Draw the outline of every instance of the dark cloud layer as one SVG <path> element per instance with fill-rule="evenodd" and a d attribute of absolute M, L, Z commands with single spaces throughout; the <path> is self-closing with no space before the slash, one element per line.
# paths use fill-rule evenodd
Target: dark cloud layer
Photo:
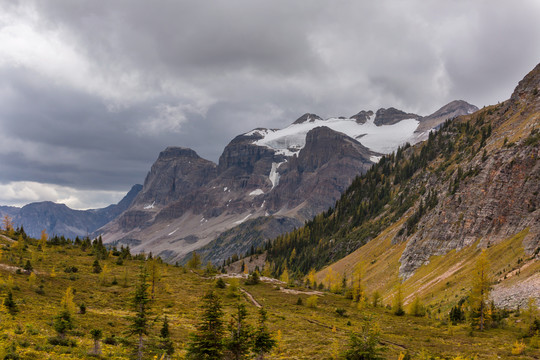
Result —
<path fill-rule="evenodd" d="M 236 135 L 256 127 L 284 127 L 305 112 L 315 112 L 323 117 L 352 115 L 360 110 L 391 106 L 426 115 L 453 99 L 463 99 L 481 107 L 507 99 L 516 84 L 540 60 L 540 4 L 536 1 L 465 1 L 439 2 L 388 0 L 378 1 L 215 1 L 211 2 L 120 0 L 106 2 L 84 1 L 35 0 L 0 4 L 0 129 L 3 139 L 0 148 L 0 204 L 21 204 L 27 201 L 69 199 L 72 206 L 91 207 L 119 197 L 134 183 L 141 182 L 160 150 L 171 145 L 192 147 L 202 156 L 216 162 L 224 146 Z"/>

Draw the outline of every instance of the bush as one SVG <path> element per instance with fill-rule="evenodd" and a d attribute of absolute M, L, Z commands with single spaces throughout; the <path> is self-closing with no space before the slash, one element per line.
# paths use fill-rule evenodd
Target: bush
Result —
<path fill-rule="evenodd" d="M 342 308 L 336 308 L 335 312 L 339 315 L 338 316 L 344 317 L 348 316 L 346 314 L 346 309 Z"/>
<path fill-rule="evenodd" d="M 222 289 L 226 288 L 226 284 L 224 280 L 222 279 L 224 278 L 218 278 L 216 282 L 216 287 Z"/>
<path fill-rule="evenodd" d="M 296 304 L 297 305 L 301 305 L 299 306 L 303 305 L 303 302 L 301 297 L 298 297 Z"/>
<path fill-rule="evenodd" d="M 307 307 L 312 308 L 316 308 L 317 306 L 318 297 L 315 295 L 311 295 L 313 296 L 308 297 L 306 301 L 306 303 Z"/>
<path fill-rule="evenodd" d="M 111 334 L 113 335 L 104 338 L 102 342 L 109 345 L 117 345 L 118 343 L 118 341 L 114 334 Z"/>

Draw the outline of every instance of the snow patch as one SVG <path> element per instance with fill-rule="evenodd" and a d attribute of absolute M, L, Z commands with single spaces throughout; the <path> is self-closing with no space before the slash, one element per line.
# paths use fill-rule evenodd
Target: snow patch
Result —
<path fill-rule="evenodd" d="M 252 214 L 248 214 L 247 216 L 242 219 L 238 221 L 234 222 L 234 224 L 238 224 L 237 225 L 242 223 L 246 221 Z"/>
<path fill-rule="evenodd" d="M 386 125 L 378 126 L 374 124 L 375 113 L 363 124 L 359 124 L 353 119 L 346 119 L 332 118 L 325 120 L 314 119 L 312 122 L 306 122 L 299 124 L 293 124 L 281 130 L 270 130 L 265 132 L 259 131 L 263 138 L 252 143 L 259 146 L 264 146 L 275 150 L 276 154 L 281 154 L 287 156 L 291 156 L 299 151 L 305 146 L 306 134 L 311 130 L 319 126 L 326 126 L 334 130 L 345 134 L 353 138 L 357 139 L 361 136 L 361 143 L 365 146 L 375 151 L 383 153 L 390 153 L 396 150 L 400 145 L 413 140 L 413 134 L 418 126 L 419 121 L 414 119 L 406 119 L 392 125 Z"/>
<path fill-rule="evenodd" d="M 153 203 L 145 206 L 144 207 L 145 210 L 149 209 L 153 209 L 155 204 L 155 200 Z"/>
<path fill-rule="evenodd" d="M 228 189 L 228 187 L 224 187 L 223 191 L 226 192 Z"/>
<path fill-rule="evenodd" d="M 174 234 L 178 229 L 178 228 L 168 234 L 168 236 L 170 236 Z"/>
<path fill-rule="evenodd" d="M 264 194 L 264 191 L 261 189 L 257 189 L 249 193 L 250 196 L 255 196 Z"/>
<path fill-rule="evenodd" d="M 375 163 L 378 163 L 382 157 L 383 156 L 370 156 L 370 160 Z"/>
<path fill-rule="evenodd" d="M 263 200 L 263 202 L 260 207 L 263 208 L 265 204 L 265 200 Z"/>
<path fill-rule="evenodd" d="M 278 185 L 279 183 L 280 175 L 277 171 L 277 169 L 285 162 L 281 162 L 279 163 L 272 163 L 272 167 L 269 176 L 269 178 L 272 183 L 272 189 Z"/>

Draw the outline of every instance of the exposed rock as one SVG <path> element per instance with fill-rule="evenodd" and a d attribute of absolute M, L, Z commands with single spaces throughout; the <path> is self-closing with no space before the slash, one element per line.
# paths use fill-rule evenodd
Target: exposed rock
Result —
<path fill-rule="evenodd" d="M 376 116 L 374 122 L 376 126 L 386 125 L 390 125 L 395 124 L 403 120 L 408 119 L 418 119 L 422 117 L 416 114 L 410 113 L 406 113 L 400 110 L 391 107 L 387 109 L 382 108 L 376 111 Z"/>
<path fill-rule="evenodd" d="M 312 122 L 316 120 L 322 120 L 322 118 L 315 114 L 310 113 L 306 113 L 297 119 L 293 124 L 300 124 L 306 122 Z"/>
<path fill-rule="evenodd" d="M 477 111 L 479 109 L 477 107 L 466 102 L 462 100 L 456 100 L 447 104 L 432 114 L 419 119 L 420 123 L 416 131 L 420 133 L 427 131 L 431 129 L 437 128 L 446 120 L 454 118 L 458 116 L 471 114 Z"/>
<path fill-rule="evenodd" d="M 357 113 L 357 114 L 350 117 L 350 119 L 355 119 L 357 123 L 362 124 L 366 123 L 369 117 L 373 116 L 373 111 L 369 110 L 371 111 L 361 111 Z"/>

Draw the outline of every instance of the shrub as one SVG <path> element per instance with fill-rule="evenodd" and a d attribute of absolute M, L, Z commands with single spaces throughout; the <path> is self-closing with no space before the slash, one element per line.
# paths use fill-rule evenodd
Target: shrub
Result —
<path fill-rule="evenodd" d="M 224 278 L 218 278 L 216 282 L 216 287 L 221 289 L 226 288 L 226 284 L 224 280 L 222 279 Z"/>
<path fill-rule="evenodd" d="M 313 296 L 308 297 L 306 301 L 306 303 L 307 307 L 312 308 L 316 308 L 317 306 L 318 297 L 315 295 L 311 295 Z"/>
<path fill-rule="evenodd" d="M 348 316 L 346 314 L 346 309 L 342 308 L 336 308 L 335 312 L 339 315 L 338 316 L 344 317 Z"/>

